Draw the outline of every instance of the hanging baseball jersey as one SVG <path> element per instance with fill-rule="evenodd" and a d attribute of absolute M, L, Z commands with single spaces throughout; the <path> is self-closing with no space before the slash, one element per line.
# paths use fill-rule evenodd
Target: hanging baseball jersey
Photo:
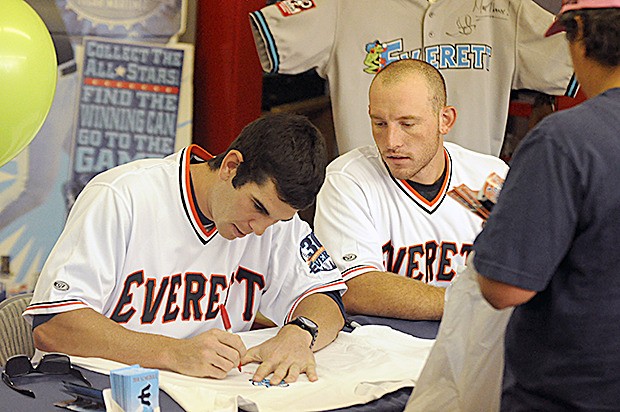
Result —
<path fill-rule="evenodd" d="M 224 328 L 217 304 L 225 303 L 234 332 L 249 330 L 258 310 L 279 325 L 289 320 L 298 303 L 306 296 L 317 292 L 342 291 L 346 288 L 335 265 L 307 224 L 296 215 L 292 220 L 279 222 L 269 227 L 262 236 L 252 234 L 231 241 L 220 236 L 215 226 L 208 230 L 200 223 L 190 188 L 190 162 L 206 160 L 212 157 L 199 147 L 193 145 L 163 159 L 144 159 L 116 167 L 96 176 L 81 193 L 71 211 L 64 230 L 44 266 L 31 303 L 24 314 L 29 321 L 33 315 L 58 313 L 81 308 L 90 308 L 132 330 L 181 338 L 191 337 L 212 328 Z"/>
<path fill-rule="evenodd" d="M 249 14 L 256 45 L 264 71 L 269 73 L 296 74 L 312 69 L 328 81 L 338 147 L 341 154 L 373 142 L 368 114 L 368 89 L 374 74 L 393 61 L 408 58 L 422 59 L 439 69 L 447 82 L 448 102 L 459 110 L 459 118 L 446 139 L 478 152 L 499 156 L 505 132 L 511 89 L 529 89 L 553 95 L 575 95 L 577 90 L 566 42 L 563 36 L 543 37 L 554 16 L 531 0 L 500 0 L 489 2 L 473 0 L 284 0 Z"/>
<path fill-rule="evenodd" d="M 446 170 L 439 193 L 430 201 L 421 196 L 407 181 L 393 178 L 375 146 L 365 146 L 340 156 L 328 166 L 326 180 L 318 196 L 315 220 L 315 230 L 341 271 L 345 281 L 369 271 L 386 271 L 417 279 L 436 286 L 447 286 L 453 278 L 458 267 L 465 264 L 466 258 L 471 251 L 474 239 L 481 229 L 483 220 L 447 195 L 448 190 L 465 183 L 470 188 L 480 188 L 491 171 L 505 178 L 509 166 L 494 156 L 476 153 L 451 143 L 444 143 Z"/>

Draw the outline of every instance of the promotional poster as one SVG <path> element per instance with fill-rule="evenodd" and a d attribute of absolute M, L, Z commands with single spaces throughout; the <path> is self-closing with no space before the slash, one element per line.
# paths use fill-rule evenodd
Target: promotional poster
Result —
<path fill-rule="evenodd" d="M 7 291 L 9 295 L 32 290 L 42 266 L 62 230 L 67 215 L 76 197 L 87 182 L 98 173 L 120 164 L 145 157 L 163 157 L 191 143 L 193 68 L 194 49 L 192 44 L 178 42 L 178 36 L 184 33 L 187 9 L 186 0 L 27 0 L 28 4 L 37 12 L 51 33 L 58 61 L 58 74 L 55 95 L 48 116 L 32 142 L 17 156 L 0 168 L 0 255 L 10 257 L 11 284 Z"/>

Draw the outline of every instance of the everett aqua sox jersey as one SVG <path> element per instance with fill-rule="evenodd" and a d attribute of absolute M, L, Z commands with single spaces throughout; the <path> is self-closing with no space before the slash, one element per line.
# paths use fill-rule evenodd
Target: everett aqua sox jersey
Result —
<path fill-rule="evenodd" d="M 448 196 L 447 192 L 455 186 L 465 184 L 474 189 L 480 188 L 491 171 L 505 178 L 509 166 L 494 156 L 480 154 L 450 143 L 444 143 L 447 172 L 443 185 L 435 199 L 428 201 L 419 194 L 405 181 L 396 179 L 389 173 L 375 145 L 359 148 L 339 157 L 328 166 L 326 180 L 319 194 L 315 219 L 315 231 L 324 242 L 342 273 L 345 281 L 369 271 L 386 271 L 417 279 L 436 286 L 447 286 L 453 278 L 458 267 L 465 264 L 466 258 L 471 251 L 475 237 L 481 231 L 483 220 Z"/>
<path fill-rule="evenodd" d="M 225 303 L 229 313 L 233 331 L 249 330 L 258 310 L 281 326 L 288 319 L 302 298 L 316 292 L 346 289 L 335 265 L 306 223 L 296 216 L 291 221 L 279 222 L 268 228 L 262 236 L 252 235 L 230 241 L 220 236 L 215 227 L 208 231 L 200 222 L 190 192 L 189 169 L 190 161 L 207 159 L 211 156 L 195 145 L 163 159 L 149 159 L 132 162 L 109 170 L 95 177 L 81 193 L 71 211 L 66 226 L 43 268 L 32 302 L 25 312 L 27 320 L 36 314 L 48 314 L 83 308 L 91 308 L 130 329 L 181 338 L 190 337 L 212 328 L 224 328 L 217 304 Z"/>
<path fill-rule="evenodd" d="M 572 78 L 572 67 L 564 36 L 543 37 L 554 16 L 530 0 L 435 0 L 285 0 L 250 14 L 254 37 L 263 70 L 271 73 L 294 74 L 313 69 L 323 78 L 328 79 L 338 146 L 340 154 L 373 142 L 367 111 L 369 86 L 374 74 L 391 62 L 407 58 L 423 59 L 439 69 L 446 80 L 449 104 L 457 107 L 459 114 L 456 124 L 446 139 L 478 152 L 499 155 L 505 132 L 511 89 L 530 89 L 554 95 L 576 95 L 576 83 Z"/>

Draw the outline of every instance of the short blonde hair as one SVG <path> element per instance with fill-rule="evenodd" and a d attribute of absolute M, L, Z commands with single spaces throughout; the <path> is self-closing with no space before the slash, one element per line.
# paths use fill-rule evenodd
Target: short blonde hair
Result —
<path fill-rule="evenodd" d="M 370 88 L 378 81 L 387 85 L 397 83 L 403 80 L 410 75 L 420 75 L 425 81 L 429 90 L 431 103 L 435 112 L 439 112 L 442 108 L 446 106 L 447 96 L 446 87 L 444 79 L 440 72 L 433 66 L 421 60 L 415 59 L 403 59 L 391 63 L 378 72 L 372 80 Z"/>

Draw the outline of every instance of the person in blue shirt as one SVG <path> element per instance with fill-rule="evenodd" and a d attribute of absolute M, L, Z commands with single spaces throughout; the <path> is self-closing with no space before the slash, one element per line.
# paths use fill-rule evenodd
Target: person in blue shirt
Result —
<path fill-rule="evenodd" d="M 620 175 L 620 0 L 565 0 L 557 18 L 546 35 L 565 31 L 576 76 L 589 100 L 571 109 L 548 116 L 528 134 L 515 155 L 497 204 L 484 228 L 475 241 L 473 261 L 482 295 L 495 308 L 515 307 L 506 331 L 505 344 L 505 365 L 501 405 L 501 411 L 561 410 L 605 411 L 618 410 L 620 403 L 620 279 L 618 272 L 618 246 L 620 242 L 620 191 L 617 186 Z"/>

